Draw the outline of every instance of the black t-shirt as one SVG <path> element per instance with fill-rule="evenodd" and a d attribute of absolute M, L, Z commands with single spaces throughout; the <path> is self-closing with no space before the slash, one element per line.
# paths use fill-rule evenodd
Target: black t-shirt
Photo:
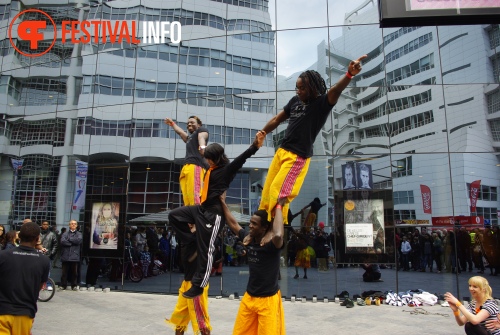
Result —
<path fill-rule="evenodd" d="M 248 158 L 255 154 L 258 150 L 258 148 L 252 144 L 248 149 L 237 157 L 230 163 L 215 169 L 211 171 L 209 182 L 207 199 L 202 203 L 202 207 L 206 210 L 208 210 L 214 213 L 222 214 L 223 212 L 221 205 L 219 196 L 225 192 L 236 175 L 238 171 L 244 164 Z"/>
<path fill-rule="evenodd" d="M 294 153 L 303 158 L 308 158 L 313 156 L 313 145 L 317 136 L 327 119 L 333 106 L 328 103 L 328 96 L 325 94 L 320 96 L 305 106 L 298 97 L 294 96 L 284 107 L 284 111 L 289 118 L 285 136 L 281 145 L 282 148 Z"/>
<path fill-rule="evenodd" d="M 37 300 L 39 293 L 41 283 L 47 282 L 50 268 L 50 259 L 46 256 L 32 248 L 22 246 L 0 252 L 0 315 L 25 315 L 34 318 L 37 311 Z"/>
<path fill-rule="evenodd" d="M 312 213 L 317 214 L 318 212 L 323 206 L 320 202 L 313 201 L 308 205 L 310 206 L 310 210 L 309 213 Z"/>
<path fill-rule="evenodd" d="M 209 136 L 208 130 L 204 127 L 199 127 L 199 128 L 192 133 L 193 134 L 189 134 L 186 143 L 186 154 L 184 164 L 193 164 L 205 168 L 209 168 L 203 157 L 200 153 L 199 150 L 198 133 L 206 132 Z M 206 143 L 208 145 L 208 137 Z"/>
<path fill-rule="evenodd" d="M 246 247 L 247 254 L 247 259 L 249 267 L 249 278 L 246 291 L 250 296 L 257 297 L 267 297 L 272 296 L 278 292 L 279 288 L 278 280 L 279 272 L 281 249 L 276 248 L 272 242 L 267 243 L 263 246 L 253 241 L 248 245 Z M 246 234 L 242 228 L 239 232 L 239 237 L 242 241 Z"/>

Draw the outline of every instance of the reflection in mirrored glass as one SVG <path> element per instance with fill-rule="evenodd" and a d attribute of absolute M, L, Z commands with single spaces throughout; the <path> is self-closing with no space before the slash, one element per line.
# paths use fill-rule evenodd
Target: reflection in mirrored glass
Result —
<path fill-rule="evenodd" d="M 0 200 L 8 210 L 0 211 L 0 218 L 14 228 L 27 216 L 35 220 L 49 219 L 60 231 L 71 217 L 78 220 L 89 246 L 94 203 L 119 203 L 118 255 L 91 255 L 89 265 L 83 267 L 87 283 L 140 291 L 176 293 L 183 276 L 178 253 L 172 252 L 167 212 L 184 204 L 179 182 L 186 153 L 186 142 L 164 119 L 170 118 L 187 134 L 189 116 L 197 116 L 209 133 L 208 143 L 221 143 L 230 161 L 251 144 L 256 133 L 296 95 L 297 78 L 305 70 L 316 70 L 330 87 L 345 75 L 350 61 L 366 54 L 361 72 L 348 83 L 314 142 L 314 155 L 300 193 L 291 205 L 290 220 L 281 262 L 281 289 L 284 296 L 325 296 L 331 299 L 344 290 L 356 295 L 368 290 L 407 290 L 420 288 L 435 292 L 450 290 L 467 296 L 466 271 L 491 271 L 478 256 L 493 249 L 471 248 L 474 241 L 489 239 L 484 225 L 498 226 L 498 153 L 500 146 L 499 25 L 379 28 L 377 1 L 316 0 L 307 2 L 251 0 L 191 0 L 178 3 L 166 1 L 132 6 L 126 1 L 98 2 L 85 6 L 43 4 L 39 7 L 53 17 L 60 31 L 63 20 L 86 19 L 101 22 L 179 21 L 182 25 L 182 42 L 135 43 L 99 38 L 78 46 L 58 38 L 49 52 L 36 58 L 23 55 L 46 49 L 53 42 L 45 38 L 34 51 L 23 39 L 0 39 L 0 154 L 0 169 L 5 182 Z M 246 227 L 251 214 L 258 209 L 270 161 L 283 140 L 288 123 L 284 122 L 266 137 L 265 144 L 235 177 L 227 193 L 227 202 Z M 234 237 L 227 232 L 216 239 L 220 252 L 210 285 L 210 295 L 227 295 L 245 292 L 248 265 Z M 146 233 L 151 255 L 140 283 L 131 280 L 129 266 L 140 259 L 136 236 Z M 0 26 L 5 32 L 14 13 L 20 10 L 18 2 L 0 5 Z M 310 267 L 297 263 L 299 239 L 307 240 Z M 76 160 L 89 164 L 86 185 L 77 186 Z M 424 255 L 426 233 L 433 245 L 441 243 L 441 253 Z M 85 189 L 84 209 L 72 206 L 66 199 L 74 199 Z M 412 249 L 406 257 L 400 246 L 405 237 Z M 24 19 L 37 19 L 39 14 L 28 14 Z M 366 284 L 371 269 L 377 274 Z M 143 33 L 141 24 L 136 37 Z"/>

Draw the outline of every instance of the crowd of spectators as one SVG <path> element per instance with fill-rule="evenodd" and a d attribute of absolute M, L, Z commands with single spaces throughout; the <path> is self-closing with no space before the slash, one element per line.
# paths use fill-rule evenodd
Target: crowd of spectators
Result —
<path fill-rule="evenodd" d="M 482 274 L 488 271 L 490 275 L 495 276 L 499 274 L 500 260 L 500 234 L 498 226 L 486 226 L 482 228 L 470 228 L 462 227 L 454 229 L 432 229 L 423 227 L 406 231 L 398 231 L 391 237 L 385 236 L 387 249 L 391 251 L 390 245 L 394 244 L 396 251 L 396 266 L 398 270 L 407 271 L 434 272 L 438 273 L 445 272 L 450 273 L 472 271 Z M 317 267 L 320 271 L 328 269 L 330 265 L 334 265 L 331 259 L 335 257 L 336 266 L 341 268 L 352 263 L 345 253 L 345 239 L 341 229 L 335 233 L 326 233 L 321 222 L 317 228 L 310 228 L 290 229 L 287 246 L 286 261 L 286 266 L 294 266 L 297 254 L 306 247 L 309 249 L 311 267 Z M 395 237 L 393 242 L 387 239 Z M 324 263 L 326 257 L 326 268 Z"/>

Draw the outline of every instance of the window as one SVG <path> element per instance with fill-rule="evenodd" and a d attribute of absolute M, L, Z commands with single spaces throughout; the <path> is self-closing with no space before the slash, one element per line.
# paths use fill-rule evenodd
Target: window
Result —
<path fill-rule="evenodd" d="M 433 53 L 428 55 L 411 64 L 394 70 L 388 73 L 386 77 L 387 83 L 389 85 L 401 80 L 412 76 L 421 72 L 426 71 L 432 68 L 434 68 Z"/>
<path fill-rule="evenodd" d="M 394 210 L 394 220 L 407 220 L 416 219 L 416 217 L 415 210 Z"/>
<path fill-rule="evenodd" d="M 392 177 L 395 178 L 408 176 L 412 175 L 412 156 L 408 156 L 408 157 L 394 161 L 392 161 Z"/>
<path fill-rule="evenodd" d="M 476 207 L 476 212 L 477 216 L 483 216 L 484 220 L 489 220 L 492 225 L 497 225 L 498 221 L 497 208 Z M 473 213 L 470 214 L 473 215 Z"/>
<path fill-rule="evenodd" d="M 431 41 L 432 41 L 432 33 L 428 33 L 410 42 L 404 46 L 391 52 L 390 52 L 386 55 L 385 62 L 387 64 L 410 52 L 411 52 L 427 44 Z"/>
<path fill-rule="evenodd" d="M 494 120 L 488 121 L 490 125 L 493 141 L 500 141 L 500 119 L 496 119 Z"/>
<path fill-rule="evenodd" d="M 500 111 L 500 90 L 497 90 L 492 93 L 487 95 L 487 102 L 488 114 L 492 114 Z"/>
<path fill-rule="evenodd" d="M 490 48 L 493 49 L 494 49 L 500 46 L 500 29 L 498 24 L 494 24 L 496 25 L 491 25 L 491 29 L 488 32 L 489 39 L 490 43 Z"/>
<path fill-rule="evenodd" d="M 24 106 L 60 105 L 66 104 L 66 78 L 29 78 L 27 79 L 11 79 L 11 86 L 16 88 L 16 92 L 9 90 L 9 94 L 13 96 L 19 91 L 19 105 Z"/>
<path fill-rule="evenodd" d="M 497 201 L 497 187 L 493 187 L 485 185 L 481 185 L 481 187 L 479 191 L 477 196 L 477 200 L 492 201 Z M 469 198 L 470 198 L 470 183 L 467 183 L 467 190 Z"/>
<path fill-rule="evenodd" d="M 414 198 L 413 191 L 396 191 L 394 192 L 393 193 L 393 197 L 394 205 L 403 204 L 413 204 L 414 202 Z"/>

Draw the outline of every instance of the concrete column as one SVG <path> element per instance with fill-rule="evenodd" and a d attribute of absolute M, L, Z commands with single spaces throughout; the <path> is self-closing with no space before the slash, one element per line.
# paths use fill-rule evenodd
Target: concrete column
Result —
<path fill-rule="evenodd" d="M 67 219 L 69 218 L 69 213 L 72 199 L 67 193 L 68 191 L 68 182 L 69 160 L 68 155 L 63 155 L 61 161 L 57 185 L 56 204 L 56 223 L 58 226 L 67 224 Z M 72 135 L 72 121 L 69 117 L 66 121 L 65 135 L 65 139 L 64 141 L 65 147 L 69 147 L 71 142 Z M 66 217 L 66 212 L 68 212 L 68 214 Z"/>
<path fill-rule="evenodd" d="M 69 75 L 67 79 L 67 84 L 66 93 L 67 97 L 66 106 L 70 106 L 74 105 L 75 99 L 75 95 L 81 93 L 76 91 L 76 79 L 73 75 Z M 70 65 L 70 69 L 75 69 L 79 67 L 79 61 L 78 57 L 80 56 L 81 52 L 80 53 L 81 48 L 80 44 L 74 44 L 72 52 Z M 78 20 L 82 22 L 84 18 L 84 10 L 81 8 L 82 4 L 78 3 L 75 7 L 80 9 Z M 82 34 L 79 33 L 78 37 Z"/>
<path fill-rule="evenodd" d="M 67 155 L 63 155 L 61 160 L 61 164 L 57 183 L 56 206 L 56 222 L 57 226 L 61 226 L 65 224 L 65 215 L 66 209 L 70 209 L 69 205 L 66 204 L 67 196 L 66 191 L 67 193 L 68 171 L 68 164 L 69 160 Z"/>

